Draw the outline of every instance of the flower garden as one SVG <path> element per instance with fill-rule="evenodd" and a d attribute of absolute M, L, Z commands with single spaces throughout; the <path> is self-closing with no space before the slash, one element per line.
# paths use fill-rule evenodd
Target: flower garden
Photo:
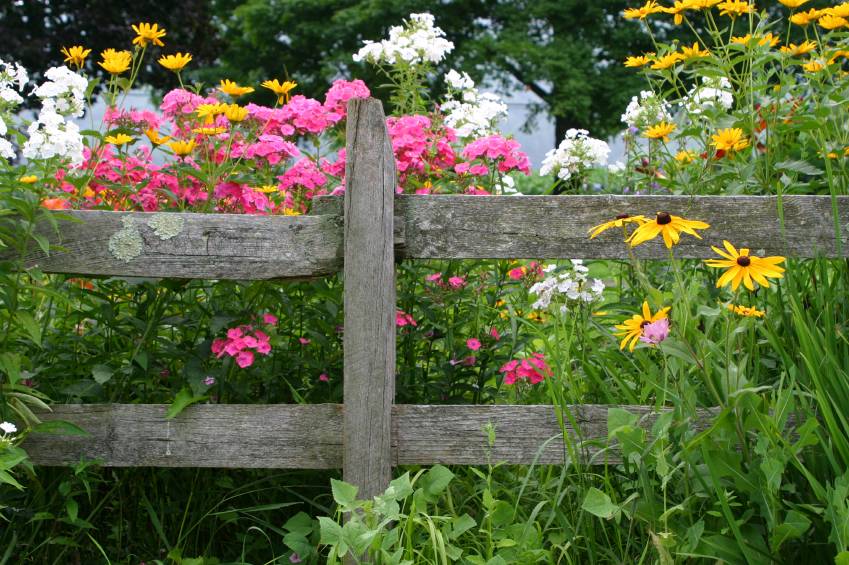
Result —
<path fill-rule="evenodd" d="M 689 42 L 655 42 L 655 49 L 618 62 L 645 76 L 645 87 L 622 112 L 625 159 L 611 163 L 608 143 L 571 128 L 535 173 L 520 144 L 498 130 L 508 108 L 498 95 L 480 91 L 467 73 L 435 71 L 452 46 L 431 14 L 415 14 L 351 56 L 383 73 L 386 85 L 368 85 L 352 76 L 332 82 L 321 101 L 298 94 L 297 77 L 276 77 L 257 84 L 194 85 L 183 80 L 193 56 L 168 49 L 168 31 L 148 22 L 132 25 L 132 42 L 97 54 L 77 44 L 63 50 L 66 65 L 47 69 L 37 85 L 16 62 L 0 61 L 0 478 L 0 563 L 336 563 L 680 563 L 849 563 L 849 266 L 847 262 L 849 134 L 849 2 L 818 10 L 796 0 L 762 6 L 742 0 L 652 0 L 621 15 L 653 36 L 671 24 L 690 31 Z M 271 275 L 161 278 L 143 261 L 149 242 L 129 219 L 110 233 L 89 233 L 102 251 L 101 265 L 88 271 L 51 268 L 76 251 L 66 237 L 88 227 L 79 211 L 150 213 L 148 226 L 159 242 L 179 241 L 184 214 L 249 215 L 253 223 L 277 216 L 320 221 L 345 195 L 357 156 L 347 154 L 348 109 L 379 91 L 387 91 L 392 112 L 385 120 L 409 254 L 396 262 L 394 397 L 397 404 L 518 406 L 520 412 L 550 407 L 559 428 L 553 438 L 494 419 L 479 427 L 479 443 L 493 455 L 475 465 L 398 465 L 384 493 L 367 497 L 336 470 L 115 467 L 83 456 L 62 467 L 40 466 L 39 437 L 75 442 L 94 431 L 49 414 L 63 405 L 168 404 L 163 420 L 177 424 L 208 406 L 341 404 L 346 377 L 344 276 L 283 280 Z M 498 229 L 468 247 L 535 250 L 535 257 L 515 259 L 505 253 L 451 254 L 413 249 L 410 210 L 435 205 L 434 231 L 462 228 L 480 234 L 485 210 L 529 210 L 527 218 L 496 214 Z M 154 112 L 126 106 L 127 94 L 153 63 L 174 72 L 174 85 Z M 499 438 L 525 436 L 540 448 L 525 464 L 499 460 Z M 577 405 L 603 405 L 604 431 L 592 437 Z M 587 254 L 558 260 L 546 237 Z M 483 219 L 450 213 L 452 199 L 476 206 Z M 230 253 L 226 235 L 206 239 L 207 253 Z M 97 96 L 107 103 L 102 123 L 88 123 Z M 269 107 L 245 101 L 264 89 L 277 101 Z M 575 236 L 571 217 L 596 218 Z M 19 112 L 26 99 L 37 108 L 31 120 Z M 445 86 L 443 96 L 430 91 L 434 80 Z M 109 276 L 127 267 L 140 276 Z"/>

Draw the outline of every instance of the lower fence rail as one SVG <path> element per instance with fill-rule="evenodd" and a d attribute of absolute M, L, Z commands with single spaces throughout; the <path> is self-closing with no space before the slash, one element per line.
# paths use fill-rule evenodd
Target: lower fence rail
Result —
<path fill-rule="evenodd" d="M 89 433 L 88 437 L 34 433 L 23 443 L 34 464 L 50 466 L 71 465 L 83 459 L 96 459 L 108 467 L 186 467 L 315 469 L 342 468 L 343 440 L 343 404 L 279 404 L 275 405 L 235 404 L 194 405 L 173 419 L 166 419 L 167 404 L 61 404 L 52 406 L 53 411 L 39 415 L 44 420 L 62 420 L 73 423 Z M 393 405 L 392 414 L 391 465 L 442 464 L 475 465 L 502 462 L 510 464 L 561 464 L 568 461 L 556 407 L 549 405 Z M 581 404 L 567 407 L 577 427 L 564 418 L 567 439 L 577 447 L 582 464 L 616 463 L 622 461 L 618 450 L 607 447 L 607 417 L 609 408 L 620 407 L 640 416 L 640 425 L 649 430 L 660 412 L 649 406 Z M 717 409 L 699 409 L 688 424 L 692 429 L 706 429 Z"/>

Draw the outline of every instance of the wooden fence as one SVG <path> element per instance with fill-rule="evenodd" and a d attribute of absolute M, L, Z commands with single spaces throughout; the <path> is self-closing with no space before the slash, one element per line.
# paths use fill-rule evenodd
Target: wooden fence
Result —
<path fill-rule="evenodd" d="M 627 258 L 627 253 L 617 232 L 588 241 L 587 228 L 624 213 L 651 215 L 661 210 L 711 223 L 702 241 L 687 237 L 674 250 L 679 258 L 712 257 L 709 246 L 727 238 L 756 252 L 801 257 L 848 257 L 849 198 L 816 196 L 763 197 L 614 196 L 395 196 L 395 164 L 380 102 L 372 99 L 350 101 L 347 137 L 346 193 L 344 198 L 321 198 L 308 217 L 77 211 L 69 213 L 81 221 L 62 223 L 60 243 L 66 251 L 46 255 L 34 250 L 26 261 L 47 272 L 98 275 L 252 280 L 313 277 L 344 271 L 344 405 L 194 405 L 172 420 L 164 419 L 167 406 L 130 404 L 58 405 L 43 418 L 68 420 L 91 432 L 90 438 L 32 434 L 24 445 L 37 465 L 63 465 L 78 462 L 81 457 L 101 459 L 106 466 L 261 468 L 342 468 L 345 479 L 358 485 L 362 496 L 376 495 L 388 483 L 393 464 L 481 464 L 498 461 L 521 464 L 567 462 L 563 438 L 555 406 L 471 405 L 394 405 L 395 353 L 395 259 L 572 258 Z M 570 407 L 577 426 L 565 425 L 570 440 L 583 442 L 580 456 L 587 462 L 616 457 L 610 452 L 598 455 L 607 437 L 607 406 L 583 405 Z M 650 242 L 634 250 L 637 257 L 659 259 L 669 257 L 661 242 Z M 657 415 L 650 407 L 630 406 L 648 428 Z M 707 409 L 693 416 L 693 426 L 704 426 L 711 413 Z M 485 426 L 495 427 L 495 443 L 489 446 Z"/>

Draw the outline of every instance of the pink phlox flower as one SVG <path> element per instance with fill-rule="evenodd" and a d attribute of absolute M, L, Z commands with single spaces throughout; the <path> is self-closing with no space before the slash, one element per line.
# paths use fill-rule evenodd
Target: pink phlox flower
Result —
<path fill-rule="evenodd" d="M 281 136 L 268 134 L 263 134 L 258 137 L 257 141 L 244 147 L 236 148 L 232 151 L 232 156 L 237 157 L 244 156 L 245 158 L 252 159 L 263 158 L 271 165 L 275 165 L 285 159 L 296 157 L 300 155 L 300 152 L 294 143 L 284 140 Z"/>
<path fill-rule="evenodd" d="M 414 327 L 417 326 L 417 322 L 415 320 L 410 314 L 406 313 L 401 310 L 396 310 L 396 326 L 403 327 L 409 325 Z"/>
<path fill-rule="evenodd" d="M 339 178 L 340 180 L 344 179 L 346 160 L 346 152 L 344 147 L 337 152 L 336 160 L 332 162 L 326 159 L 321 159 L 320 168 L 325 174 Z"/>
<path fill-rule="evenodd" d="M 295 133 L 295 129 L 291 124 L 287 123 L 287 116 L 281 108 L 271 108 L 250 103 L 245 106 L 248 111 L 249 119 L 254 123 L 261 128 L 261 133 L 278 134 L 282 136 L 290 136 Z"/>
<path fill-rule="evenodd" d="M 519 360 L 514 359 L 504 364 L 499 370 L 504 376 L 504 384 L 510 385 L 515 384 L 517 380 L 525 380 L 533 384 L 537 384 L 553 374 L 545 361 L 542 353 L 534 353 L 531 357 Z"/>
<path fill-rule="evenodd" d="M 297 339 L 299 341 L 301 345 L 307 345 L 311 343 L 311 340 L 307 338 L 301 337 Z"/>
<path fill-rule="evenodd" d="M 254 356 L 253 352 L 249 351 L 240 351 L 236 356 L 236 362 L 241 368 L 245 368 L 253 364 L 254 360 Z"/>
<path fill-rule="evenodd" d="M 279 189 L 283 191 L 288 191 L 297 190 L 301 188 L 305 189 L 303 195 L 307 200 L 311 200 L 313 196 L 320 193 L 327 182 L 327 178 L 310 158 L 302 158 L 281 175 L 276 178 L 279 180 Z"/>
<path fill-rule="evenodd" d="M 481 343 L 479 339 L 475 338 L 471 338 L 467 339 L 466 344 L 469 349 L 473 351 L 478 351 L 481 347 Z"/>
<path fill-rule="evenodd" d="M 174 118 L 195 112 L 198 106 L 205 103 L 217 103 L 216 99 L 209 97 L 204 97 L 180 88 L 172 90 L 165 95 L 160 105 L 160 109 L 165 117 Z"/>
<path fill-rule="evenodd" d="M 669 334 L 669 321 L 667 318 L 663 318 L 648 324 L 643 327 L 643 332 L 639 339 L 641 341 L 650 345 L 657 345 L 666 339 Z"/>
<path fill-rule="evenodd" d="M 466 159 L 469 163 L 461 163 L 455 166 L 455 171 L 459 174 L 470 173 L 477 176 L 488 174 L 489 169 L 485 162 L 496 164 L 498 171 L 504 173 L 515 170 L 522 171 L 525 175 L 530 175 L 530 161 L 526 153 L 521 151 L 519 142 L 496 134 L 477 139 L 468 144 L 461 152 L 462 157 Z M 484 163 L 471 164 L 477 159 L 483 159 Z"/>
<path fill-rule="evenodd" d="M 501 336 L 499 332 L 496 327 L 492 327 L 490 330 L 490 335 L 495 341 L 499 341 Z"/>
<path fill-rule="evenodd" d="M 276 325 L 278 321 L 278 318 L 274 315 L 269 313 L 265 313 L 264 315 L 263 313 L 262 319 L 264 324 L 272 325 Z"/>
<path fill-rule="evenodd" d="M 401 186 L 407 186 L 406 178 L 412 174 L 430 178 L 439 175 L 442 170 L 452 167 L 456 159 L 451 142 L 456 141 L 456 135 L 451 128 L 444 127 L 440 129 L 433 128 L 430 118 L 422 115 L 409 115 L 398 117 L 387 118 L 387 128 L 391 139 Z"/>
<path fill-rule="evenodd" d="M 147 110 L 138 110 L 134 109 L 126 110 L 114 107 L 110 107 L 105 110 L 103 117 L 104 123 L 114 127 L 122 127 L 136 130 L 142 132 L 148 129 L 158 130 L 164 119 L 154 112 Z"/>
<path fill-rule="evenodd" d="M 466 188 L 464 192 L 465 194 L 474 195 L 489 195 L 491 193 L 481 187 L 472 185 Z"/>
<path fill-rule="evenodd" d="M 216 381 L 214 377 L 210 376 L 208 376 L 203 380 L 204 385 L 209 386 L 210 386 L 214 385 Z"/>
<path fill-rule="evenodd" d="M 300 95 L 295 95 L 281 109 L 281 115 L 284 119 L 283 121 L 294 127 L 296 132 L 303 134 L 320 134 L 340 120 L 342 116 L 336 112 L 330 110 L 316 100 Z"/>
<path fill-rule="evenodd" d="M 450 287 L 454 290 L 458 290 L 463 288 L 467 283 L 465 277 L 453 276 L 448 279 L 448 283 Z"/>
<path fill-rule="evenodd" d="M 319 375 L 318 380 L 322 382 L 329 382 L 329 378 L 327 374 L 323 373 Z"/>
<path fill-rule="evenodd" d="M 353 98 L 368 98 L 370 95 L 370 91 L 364 82 L 359 79 L 349 81 L 342 79 L 334 81 L 334 82 L 327 92 L 325 98 L 324 107 L 332 113 L 339 115 L 340 119 L 344 118 L 346 115 L 348 101 Z"/>
<path fill-rule="evenodd" d="M 425 276 L 425 280 L 429 282 L 441 282 L 442 275 L 441 271 L 433 274 Z"/>

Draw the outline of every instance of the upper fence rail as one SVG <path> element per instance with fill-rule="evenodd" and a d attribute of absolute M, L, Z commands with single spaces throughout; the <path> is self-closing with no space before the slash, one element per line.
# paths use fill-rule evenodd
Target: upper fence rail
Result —
<path fill-rule="evenodd" d="M 622 214 L 654 216 L 659 210 L 709 223 L 711 228 L 703 231 L 703 241 L 685 235 L 675 249 L 676 258 L 707 258 L 715 255 L 710 248 L 728 238 L 735 246 L 752 248 L 757 254 L 776 254 L 794 257 L 849 257 L 849 197 L 799 196 L 770 197 L 762 196 L 511 196 L 428 195 L 395 197 L 395 255 L 402 259 L 495 259 L 512 258 L 563 259 L 622 259 L 630 257 L 619 230 L 611 230 L 590 241 L 588 229 Z M 76 221 L 63 221 L 57 234 L 46 224 L 39 230 L 62 248 L 47 255 L 36 247 L 26 258 L 26 264 L 47 272 L 91 275 L 250 280 L 323 276 L 342 270 L 344 253 L 342 197 L 322 197 L 316 200 L 312 216 L 287 216 L 91 211 L 64 211 Z M 638 246 L 631 251 L 636 258 L 665 259 L 669 254 L 660 239 Z"/>

